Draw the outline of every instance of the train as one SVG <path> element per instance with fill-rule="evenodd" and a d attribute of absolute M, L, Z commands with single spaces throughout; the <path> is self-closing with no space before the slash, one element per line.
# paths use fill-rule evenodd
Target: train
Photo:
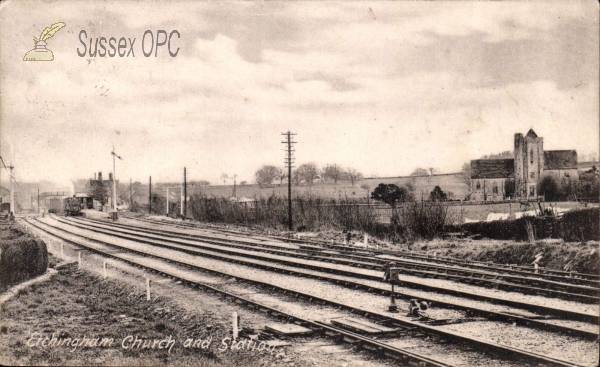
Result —
<path fill-rule="evenodd" d="M 74 197 L 60 198 L 52 198 L 47 201 L 47 205 L 48 213 L 53 213 L 68 216 L 79 216 L 83 215 L 82 209 L 87 209 L 88 207 L 86 198 L 81 198 L 73 196 Z"/>

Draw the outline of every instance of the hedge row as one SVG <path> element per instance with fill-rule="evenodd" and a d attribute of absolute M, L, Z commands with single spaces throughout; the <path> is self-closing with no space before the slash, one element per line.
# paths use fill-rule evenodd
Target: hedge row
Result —
<path fill-rule="evenodd" d="M 473 234 L 478 234 L 490 239 L 507 240 L 527 241 L 529 238 L 527 230 L 528 222 L 532 225 L 534 233 L 536 239 L 553 238 L 562 239 L 570 242 L 594 240 L 600 240 L 600 208 L 591 208 L 567 212 L 561 217 L 525 217 L 514 220 L 503 220 L 487 222 L 481 222 L 467 223 L 457 226 L 453 226 L 448 229 L 452 231 L 461 230 Z"/>
<path fill-rule="evenodd" d="M 29 238 L 20 238 L 12 240 L 4 240 L 0 242 L 0 291 L 4 290 L 9 286 L 45 273 L 48 266 L 48 254 L 46 244 L 41 240 Z"/>

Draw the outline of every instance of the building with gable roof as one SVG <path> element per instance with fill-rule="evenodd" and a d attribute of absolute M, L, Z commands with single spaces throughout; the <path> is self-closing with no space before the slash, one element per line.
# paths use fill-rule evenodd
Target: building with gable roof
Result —
<path fill-rule="evenodd" d="M 514 137 L 514 159 L 489 159 L 471 160 L 471 166 L 470 200 L 481 201 L 495 201 L 504 200 L 510 197 L 515 197 L 529 199 L 536 198 L 544 193 L 537 193 L 539 180 L 545 176 L 551 176 L 562 185 L 568 185 L 579 179 L 576 150 L 565 150 L 543 151 L 543 138 L 538 136 L 531 128 L 526 135 L 517 132 Z M 507 192 L 509 187 L 511 192 Z"/>

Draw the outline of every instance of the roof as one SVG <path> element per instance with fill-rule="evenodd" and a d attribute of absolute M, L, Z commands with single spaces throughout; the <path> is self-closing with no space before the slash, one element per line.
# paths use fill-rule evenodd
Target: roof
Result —
<path fill-rule="evenodd" d="M 538 137 L 536 133 L 532 130 L 534 129 L 530 129 L 526 135 L 526 137 L 535 138 L 537 138 Z"/>
<path fill-rule="evenodd" d="M 544 151 L 544 170 L 567 169 L 578 169 L 577 154 L 576 150 L 555 150 L 553 151 Z"/>
<path fill-rule="evenodd" d="M 494 178 L 514 178 L 514 159 L 482 159 L 480 160 L 471 160 L 471 179 Z"/>
<path fill-rule="evenodd" d="M 76 193 L 74 196 L 78 198 L 83 198 L 81 197 L 86 198 L 91 196 L 86 193 Z"/>

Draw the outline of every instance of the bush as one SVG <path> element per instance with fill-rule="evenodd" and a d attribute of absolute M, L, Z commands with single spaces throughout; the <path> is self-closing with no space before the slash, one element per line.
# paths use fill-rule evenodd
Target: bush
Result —
<path fill-rule="evenodd" d="M 574 210 L 565 213 L 561 219 L 561 237 L 566 241 L 575 241 L 600 240 L 600 208 L 591 208 L 589 209 Z"/>
<path fill-rule="evenodd" d="M 442 201 L 413 201 L 404 204 L 401 208 L 397 219 L 403 230 L 404 237 L 411 239 L 417 239 L 421 238 L 430 240 L 436 237 L 443 231 L 447 224 L 449 204 Z"/>
<path fill-rule="evenodd" d="M 0 242 L 0 290 L 4 290 L 9 286 L 45 273 L 48 266 L 48 254 L 46 245 L 43 241 L 25 237 L 12 240 L 4 240 Z"/>

